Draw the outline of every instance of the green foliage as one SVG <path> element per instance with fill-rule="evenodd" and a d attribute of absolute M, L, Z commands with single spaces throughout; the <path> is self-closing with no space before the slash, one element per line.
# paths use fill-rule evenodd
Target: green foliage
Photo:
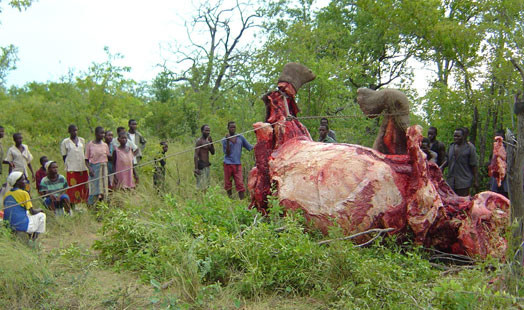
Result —
<path fill-rule="evenodd" d="M 111 263 L 120 270 L 134 270 L 140 273 L 144 281 L 151 284 L 158 291 L 153 303 L 164 305 L 186 305 L 190 307 L 209 308 L 226 289 L 234 300 L 259 298 L 271 294 L 286 296 L 310 296 L 322 301 L 331 308 L 396 308 L 409 307 L 465 309 L 476 301 L 481 309 L 506 308 L 515 304 L 516 300 L 504 291 L 488 286 L 488 281 L 503 274 L 503 264 L 491 262 L 490 272 L 482 266 L 445 277 L 427 261 L 428 256 L 421 248 L 408 244 L 401 245 L 395 240 L 376 241 L 370 248 L 357 248 L 349 241 L 338 241 L 322 246 L 316 242 L 325 237 L 310 229 L 300 213 L 289 213 L 282 218 L 282 210 L 275 201 L 268 217 L 262 217 L 255 211 L 246 209 L 244 204 L 231 200 L 213 188 L 201 199 L 184 200 L 176 196 L 168 195 L 148 206 L 137 206 L 128 200 L 124 209 L 108 208 L 103 211 L 103 239 L 96 242 L 95 247 L 104 261 Z M 173 295 L 162 291 L 162 283 L 169 282 L 178 288 Z M 340 236 L 340 231 L 333 228 L 330 237 Z"/>
<path fill-rule="evenodd" d="M 4 85 L 6 81 L 7 74 L 12 70 L 16 69 L 16 61 L 18 60 L 17 53 L 17 49 L 14 45 L 10 45 L 6 47 L 0 47 L 1 52 L 0 57 L 0 85 Z"/>

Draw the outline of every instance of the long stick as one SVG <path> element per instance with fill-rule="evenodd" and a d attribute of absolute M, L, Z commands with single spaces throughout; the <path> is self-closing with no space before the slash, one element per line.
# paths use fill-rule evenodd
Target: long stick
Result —
<path fill-rule="evenodd" d="M 380 229 L 376 228 L 378 229 L 372 229 L 362 232 L 357 233 L 349 236 L 333 239 L 325 240 L 318 242 L 318 245 L 328 244 L 334 241 L 347 240 L 353 239 L 360 236 L 372 233 L 378 233 L 379 235 L 383 233 L 392 231 L 395 229 L 393 228 Z M 362 246 L 367 244 L 371 241 L 377 238 L 377 236 L 375 237 L 369 241 L 359 246 Z"/>

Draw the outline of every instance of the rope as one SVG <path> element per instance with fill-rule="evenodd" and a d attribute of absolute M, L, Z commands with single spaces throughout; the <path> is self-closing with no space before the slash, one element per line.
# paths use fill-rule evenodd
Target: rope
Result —
<path fill-rule="evenodd" d="M 296 118 L 300 120 L 306 119 L 304 120 L 311 119 L 320 119 L 324 118 L 329 119 L 333 119 L 354 118 L 360 118 L 364 117 L 371 118 L 369 117 L 388 116 L 397 116 L 406 115 L 406 113 L 378 113 L 374 114 L 370 114 L 340 115 L 336 115 L 316 116 L 301 116 Z"/>
<path fill-rule="evenodd" d="M 145 166 L 167 158 L 176 156 L 202 148 L 213 144 L 220 143 L 225 140 L 239 136 L 247 133 L 254 132 L 263 128 L 277 124 L 286 121 L 284 120 L 272 123 L 268 123 L 255 129 L 251 129 L 235 135 L 229 137 L 225 137 L 219 140 L 210 142 L 202 145 L 181 151 L 142 163 L 138 164 L 133 167 L 109 174 L 106 176 L 95 178 L 88 181 L 76 184 L 65 189 L 59 190 L 52 193 L 45 194 L 16 204 L 8 207 L 4 207 L 3 210 L 15 207 L 25 203 L 30 202 L 44 198 L 55 194 L 58 192 L 62 192 L 69 189 L 85 185 L 98 180 L 123 172 L 131 170 L 135 168 Z"/>

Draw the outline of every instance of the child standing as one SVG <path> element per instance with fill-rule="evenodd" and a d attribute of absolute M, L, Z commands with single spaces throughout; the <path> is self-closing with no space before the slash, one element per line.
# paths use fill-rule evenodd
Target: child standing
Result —
<path fill-rule="evenodd" d="M 120 132 L 118 135 L 119 146 L 114 149 L 113 158 L 113 162 L 116 175 L 115 176 L 115 187 L 119 189 L 131 189 L 135 188 L 135 184 L 133 176 L 133 159 L 134 155 L 133 152 L 129 146 L 126 146 L 127 140 L 127 136 L 125 132 Z"/>
<path fill-rule="evenodd" d="M 168 145 L 166 141 L 162 141 L 164 142 L 160 142 L 160 150 L 155 159 L 155 165 L 153 177 L 153 181 L 156 188 L 160 192 L 165 190 L 165 183 L 166 167 L 165 169 L 166 162 L 165 157 L 168 150 Z"/>
<path fill-rule="evenodd" d="M 47 174 L 45 166 L 48 161 L 47 157 L 46 156 L 42 156 L 41 158 L 40 156 L 40 162 L 41 166 L 39 170 L 37 170 L 35 178 L 36 178 L 36 185 L 38 192 L 39 195 L 43 195 L 41 191 L 40 184 L 43 178 L 46 177 Z"/>

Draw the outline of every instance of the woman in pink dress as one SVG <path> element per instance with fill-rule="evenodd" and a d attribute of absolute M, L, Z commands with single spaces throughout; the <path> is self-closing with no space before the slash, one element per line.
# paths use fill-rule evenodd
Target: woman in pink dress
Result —
<path fill-rule="evenodd" d="M 126 147 L 127 140 L 127 136 L 125 131 L 118 133 L 118 141 L 120 145 L 114 149 L 113 158 L 113 164 L 116 175 L 114 180 L 115 182 L 115 188 L 120 189 L 131 189 L 135 188 L 135 184 L 133 174 L 133 152 L 130 147 Z"/>

